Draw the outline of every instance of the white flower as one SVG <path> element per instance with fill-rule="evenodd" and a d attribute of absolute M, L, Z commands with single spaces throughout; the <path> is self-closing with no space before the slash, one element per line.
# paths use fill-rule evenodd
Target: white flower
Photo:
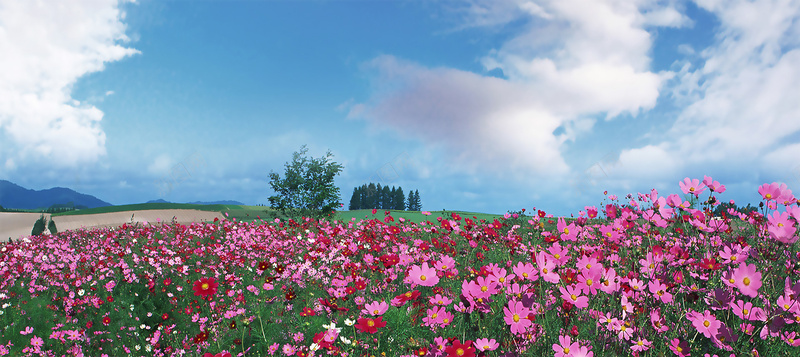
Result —
<path fill-rule="evenodd" d="M 85 294 L 85 290 L 84 289 L 80 289 L 78 292 L 79 297 L 80 296 L 83 296 Z"/>
<path fill-rule="evenodd" d="M 135 307 L 132 303 L 130 306 L 130 310 L 133 311 Z"/>
<path fill-rule="evenodd" d="M 350 319 L 346 319 L 345 322 L 346 325 L 348 326 L 352 326 L 354 325 L 356 321 Z"/>
<path fill-rule="evenodd" d="M 342 332 L 341 331 L 341 328 L 337 328 L 335 322 L 332 322 L 328 325 L 322 325 L 322 327 L 327 329 L 328 330 L 334 330 L 338 333 Z"/>
<path fill-rule="evenodd" d="M 339 337 L 341 341 L 345 344 L 351 344 L 349 343 L 353 342 L 344 336 L 341 336 Z"/>
<path fill-rule="evenodd" d="M 309 347 L 310 350 L 312 351 L 316 351 L 321 347 L 317 344 L 315 343 L 312 343 Z"/>

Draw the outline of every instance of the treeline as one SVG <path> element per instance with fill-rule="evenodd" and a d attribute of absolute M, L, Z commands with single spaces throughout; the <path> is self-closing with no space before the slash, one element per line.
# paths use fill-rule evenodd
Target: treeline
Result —
<path fill-rule="evenodd" d="M 402 187 L 397 187 L 381 186 L 381 184 L 368 183 L 354 189 L 350 201 L 349 210 L 370 209 L 403 210 L 417 211 L 421 210 L 421 202 L 418 190 L 409 192 L 408 197 L 405 196 Z"/>

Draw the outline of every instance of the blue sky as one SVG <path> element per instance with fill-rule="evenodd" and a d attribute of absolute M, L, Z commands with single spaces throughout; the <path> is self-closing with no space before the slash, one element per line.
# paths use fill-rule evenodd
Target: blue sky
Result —
<path fill-rule="evenodd" d="M 678 181 L 709 175 L 729 188 L 719 199 L 758 203 L 757 186 L 777 181 L 800 191 L 800 3 L 783 1 L 700 0 L 692 1 L 485 0 L 285 1 L 44 1 L 8 0 L 0 8 L 0 177 L 29 188 L 68 187 L 115 204 L 138 203 L 160 198 L 173 202 L 235 200 L 250 204 L 268 204 L 270 170 L 283 174 L 283 165 L 304 143 L 315 158 L 330 150 L 345 168 L 336 181 L 346 206 L 354 187 L 368 182 L 419 190 L 424 210 L 454 209 L 492 213 L 536 207 L 563 216 L 604 201 L 603 191 L 621 196 L 657 189 L 661 194 L 680 193 Z"/>

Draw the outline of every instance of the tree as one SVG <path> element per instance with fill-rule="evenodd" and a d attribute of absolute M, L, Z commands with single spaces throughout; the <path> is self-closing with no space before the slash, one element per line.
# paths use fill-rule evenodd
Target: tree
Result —
<path fill-rule="evenodd" d="M 402 187 L 398 187 L 397 191 L 394 194 L 394 205 L 391 209 L 398 210 L 406 210 L 405 196 L 403 192 Z"/>
<path fill-rule="evenodd" d="M 51 234 L 55 235 L 58 231 L 55 223 L 51 218 L 48 224 L 48 229 L 50 233 Z"/>
<path fill-rule="evenodd" d="M 407 201 L 408 199 L 407 209 L 410 211 L 420 211 L 421 209 L 421 203 L 418 190 L 415 190 L 410 192 Z"/>
<path fill-rule="evenodd" d="M 381 192 L 382 202 L 381 209 L 391 209 L 391 203 L 392 197 L 390 188 L 388 186 L 384 186 Z"/>
<path fill-rule="evenodd" d="M 36 221 L 32 229 L 31 235 L 34 236 L 38 236 L 43 234 L 46 228 L 46 224 L 47 220 L 44 216 L 43 213 L 40 218 Z"/>
<path fill-rule="evenodd" d="M 349 203 L 349 210 L 355 210 L 360 209 L 361 202 L 360 195 L 361 197 L 359 187 L 355 187 Z"/>
<path fill-rule="evenodd" d="M 343 166 L 331 160 L 333 155 L 329 150 L 325 157 L 315 158 L 306 156 L 308 149 L 304 144 L 298 152 L 293 153 L 292 161 L 285 164 L 285 178 L 281 179 L 278 173 L 270 172 L 270 185 L 276 195 L 269 197 L 271 207 L 280 210 L 285 213 L 290 212 L 319 217 L 332 213 L 340 205 L 339 188 L 334 185 L 334 178 L 342 171 Z"/>
<path fill-rule="evenodd" d="M 377 189 L 374 183 L 370 183 L 366 188 L 365 193 L 366 200 L 364 200 L 361 209 L 368 209 L 377 208 Z"/>

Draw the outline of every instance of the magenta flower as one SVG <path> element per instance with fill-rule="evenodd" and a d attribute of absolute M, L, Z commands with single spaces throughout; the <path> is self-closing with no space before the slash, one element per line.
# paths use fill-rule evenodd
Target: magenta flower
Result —
<path fill-rule="evenodd" d="M 555 264 L 552 260 L 548 259 L 546 254 L 541 253 L 536 255 L 536 259 L 537 265 L 539 269 L 539 273 L 543 279 L 547 282 L 557 284 L 560 280 L 560 276 L 554 272 Z"/>
<path fill-rule="evenodd" d="M 686 315 L 687 318 L 697 330 L 698 332 L 711 339 L 716 335 L 722 323 L 713 315 L 706 309 L 703 314 L 690 310 Z"/>
<path fill-rule="evenodd" d="M 566 287 L 560 287 L 559 290 L 560 290 L 562 299 L 563 299 L 581 309 L 588 307 L 588 297 L 580 295 L 580 290 L 571 285 Z"/>
<path fill-rule="evenodd" d="M 565 357 L 572 356 L 572 353 L 577 351 L 580 346 L 579 342 L 571 342 L 571 337 L 567 335 L 565 336 L 559 336 L 559 344 L 553 344 L 552 347 L 555 353 L 554 357 Z"/>
<path fill-rule="evenodd" d="M 583 293 L 592 295 L 596 295 L 597 291 L 600 287 L 602 274 L 603 270 L 601 265 L 597 264 L 591 268 L 583 271 L 581 275 L 579 275 L 577 279 L 578 281 L 577 286 Z"/>
<path fill-rule="evenodd" d="M 670 349 L 676 356 L 681 357 L 685 357 L 690 356 L 690 349 L 687 341 L 683 341 L 676 338 L 676 339 L 671 340 L 670 345 Z"/>
<path fill-rule="evenodd" d="M 413 283 L 418 285 L 427 286 L 434 286 L 439 282 L 439 278 L 436 273 L 435 269 L 428 266 L 427 262 L 424 262 L 421 267 L 414 264 L 409 271 L 409 275 Z"/>
<path fill-rule="evenodd" d="M 687 177 L 682 181 L 684 182 L 679 182 L 679 186 L 684 194 L 692 194 L 698 197 L 700 193 L 704 191 L 706 187 L 705 183 L 701 183 L 698 179 L 691 179 Z"/>
<path fill-rule="evenodd" d="M 531 310 L 523 306 L 522 302 L 511 300 L 508 306 L 504 308 L 504 320 L 511 328 L 511 332 L 515 334 L 523 334 L 532 323 L 527 317 Z"/>
<path fill-rule="evenodd" d="M 758 295 L 757 291 L 761 287 L 762 283 L 761 279 L 763 275 L 759 272 L 757 272 L 755 264 L 748 265 L 743 261 L 738 268 L 733 271 L 733 278 L 735 281 L 735 286 L 745 295 L 751 297 L 757 297 Z"/>
<path fill-rule="evenodd" d="M 425 326 L 431 326 L 436 325 L 441 323 L 444 316 L 443 313 L 447 310 L 443 307 L 435 306 L 435 307 L 428 309 L 426 317 L 423 318 L 423 322 Z"/>
<path fill-rule="evenodd" d="M 673 300 L 673 295 L 666 291 L 667 290 L 667 286 L 658 280 L 651 280 L 648 284 L 649 290 L 653 295 L 657 299 L 666 304 L 670 304 Z"/>

